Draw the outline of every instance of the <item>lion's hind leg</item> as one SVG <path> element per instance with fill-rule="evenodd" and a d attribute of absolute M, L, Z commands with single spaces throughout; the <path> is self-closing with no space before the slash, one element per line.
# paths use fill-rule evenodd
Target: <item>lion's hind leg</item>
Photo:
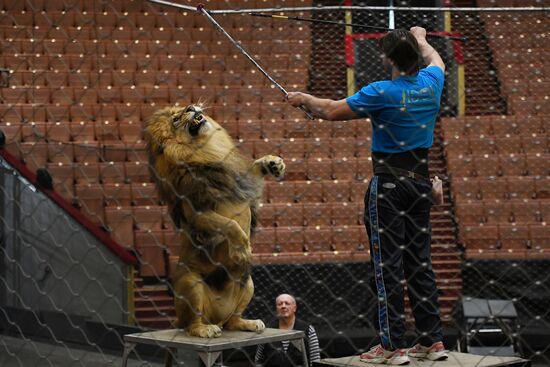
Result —
<path fill-rule="evenodd" d="M 242 291 L 243 292 L 241 301 L 237 306 L 235 311 L 229 319 L 224 326 L 225 329 L 230 330 L 238 330 L 249 331 L 262 332 L 265 328 L 265 324 L 260 320 L 250 320 L 242 318 L 242 314 L 250 302 L 252 298 L 254 290 L 252 279 L 249 277 L 247 283 Z"/>
<path fill-rule="evenodd" d="M 209 323 L 209 316 L 205 306 L 208 289 L 208 285 L 206 285 L 200 275 L 192 272 L 188 272 L 181 275 L 175 284 L 175 301 L 177 321 L 178 328 L 185 328 L 188 335 L 204 338 L 212 338 L 221 336 L 221 329 L 218 325 Z"/>

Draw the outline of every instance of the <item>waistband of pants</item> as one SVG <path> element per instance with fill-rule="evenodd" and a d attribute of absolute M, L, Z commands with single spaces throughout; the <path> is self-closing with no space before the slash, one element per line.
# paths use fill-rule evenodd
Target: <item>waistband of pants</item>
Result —
<path fill-rule="evenodd" d="M 381 175 L 385 174 L 390 175 L 397 177 L 404 177 L 418 181 L 424 181 L 428 183 L 430 182 L 429 178 L 412 171 L 406 170 L 401 168 L 384 166 L 380 165 L 374 168 L 374 175 Z"/>

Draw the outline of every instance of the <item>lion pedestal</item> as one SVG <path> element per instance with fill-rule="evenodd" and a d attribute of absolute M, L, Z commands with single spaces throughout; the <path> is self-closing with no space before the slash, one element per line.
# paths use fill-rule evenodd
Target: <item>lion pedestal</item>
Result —
<path fill-rule="evenodd" d="M 484 356 L 464 353 L 450 352 L 447 360 L 441 361 L 433 361 L 422 359 L 411 358 L 409 366 L 414 367 L 505 367 L 530 367 L 530 361 L 520 358 L 514 357 Z M 336 367 L 371 367 L 380 366 L 380 364 L 376 365 L 360 361 L 358 356 L 352 356 L 348 357 L 323 359 L 313 363 L 313 367 L 327 367 L 331 366 Z"/>
<path fill-rule="evenodd" d="M 188 336 L 184 330 L 174 329 L 142 333 L 130 334 L 124 336 L 125 346 L 122 363 L 123 367 L 127 366 L 127 361 L 130 354 L 137 344 L 145 344 L 156 345 L 162 348 L 170 349 L 173 352 L 178 349 L 190 349 L 196 352 L 200 357 L 207 367 L 211 367 L 220 356 L 224 350 L 277 342 L 288 340 L 295 344 L 298 349 L 302 351 L 304 366 L 308 366 L 307 355 L 304 342 L 305 332 L 296 330 L 286 330 L 267 328 L 262 333 L 254 333 L 238 331 L 224 331 L 220 337 L 216 338 L 204 338 Z"/>

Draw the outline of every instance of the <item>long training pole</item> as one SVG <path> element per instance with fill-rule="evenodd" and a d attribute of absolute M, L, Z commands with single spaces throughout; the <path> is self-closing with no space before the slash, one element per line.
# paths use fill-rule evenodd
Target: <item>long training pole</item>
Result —
<path fill-rule="evenodd" d="M 197 7 L 197 11 L 203 14 L 215 27 L 219 31 L 226 36 L 233 45 L 246 57 L 250 60 L 253 64 L 264 76 L 270 80 L 272 84 L 276 87 L 286 96 L 288 93 L 285 88 L 281 85 L 263 69 L 255 59 L 237 42 L 233 38 L 208 12 L 204 7 L 205 6 L 201 4 Z M 309 119 L 313 119 L 313 117 L 309 111 L 305 107 L 301 106 L 299 108 L 304 112 Z"/>
<path fill-rule="evenodd" d="M 377 30 L 385 32 L 394 30 L 393 28 L 358 24 L 351 23 L 317 19 L 299 17 L 267 14 L 254 12 L 248 13 L 242 13 L 258 17 L 264 17 L 276 19 L 291 20 L 307 22 L 323 24 L 335 25 L 344 26 L 350 26 L 356 28 L 361 28 L 368 29 Z M 455 36 L 428 32 L 427 35 L 429 37 L 446 38 L 451 40 L 455 40 L 459 41 L 466 42 L 467 38 L 465 37 Z"/>
<path fill-rule="evenodd" d="M 389 21 L 388 28 L 392 30 L 396 29 L 395 28 L 395 16 L 393 8 L 393 0 L 389 0 L 389 5 L 392 9 L 389 10 L 389 14 L 388 15 Z"/>

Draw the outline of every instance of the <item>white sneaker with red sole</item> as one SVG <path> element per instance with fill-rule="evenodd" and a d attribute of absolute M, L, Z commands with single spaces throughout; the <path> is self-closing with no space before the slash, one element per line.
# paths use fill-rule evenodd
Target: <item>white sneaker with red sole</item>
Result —
<path fill-rule="evenodd" d="M 411 361 L 407 355 L 407 349 L 397 349 L 393 351 L 385 350 L 380 343 L 368 351 L 360 355 L 360 361 L 368 363 L 377 364 L 398 365 L 402 365 L 407 364 Z"/>
<path fill-rule="evenodd" d="M 408 350 L 408 356 L 415 358 L 427 359 L 433 361 L 437 361 L 444 360 L 448 358 L 448 352 L 441 341 L 435 343 L 428 347 L 423 346 L 420 344 L 418 344 Z"/>

